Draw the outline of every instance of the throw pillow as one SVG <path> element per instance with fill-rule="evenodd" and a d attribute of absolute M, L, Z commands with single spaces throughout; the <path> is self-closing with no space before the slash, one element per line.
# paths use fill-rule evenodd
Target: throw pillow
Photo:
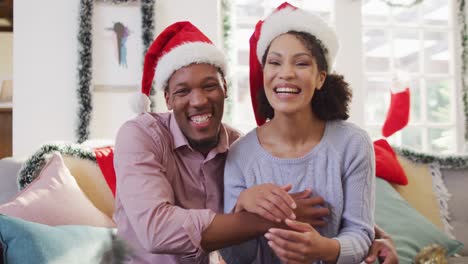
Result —
<path fill-rule="evenodd" d="M 7 215 L 21 218 L 30 221 L 51 225 L 62 225 L 66 224 L 85 225 L 108 227 L 114 227 L 115 223 L 107 216 L 96 208 L 86 196 L 78 185 L 75 179 L 64 164 L 62 157 L 58 152 L 54 152 L 48 163 L 44 166 L 39 175 L 34 181 L 14 197 L 13 200 L 0 206 L 0 213 Z"/>
<path fill-rule="evenodd" d="M 421 249 L 432 244 L 437 244 L 443 246 L 450 257 L 463 247 L 462 243 L 450 238 L 405 201 L 397 191 L 387 182 L 381 179 L 376 179 L 376 208 L 375 215 L 376 223 L 392 236 L 395 244 L 400 261 L 400 263 L 412 263 L 412 262 Z"/>
<path fill-rule="evenodd" d="M 403 169 L 398 161 L 395 153 L 392 148 L 385 139 L 381 139 L 374 142 L 374 146 L 376 166 L 376 176 L 384 179 L 392 183 L 402 185 L 406 185 L 408 182 L 408 180 Z"/>
<path fill-rule="evenodd" d="M 35 223 L 4 215 L 0 215 L 0 240 L 3 245 L 4 262 L 10 264 L 39 263 L 65 263 L 70 264 L 77 263 L 88 263 L 93 264 L 106 263 L 119 263 L 123 261 L 124 255 L 122 252 L 128 252 L 125 243 L 121 240 L 117 238 L 115 229 L 111 228 L 71 225 L 54 227 L 46 225 Z M 116 258 L 114 252 L 121 256 Z M 106 260 L 114 260 L 111 262 Z"/>
<path fill-rule="evenodd" d="M 109 217 L 112 218 L 115 206 L 113 193 L 106 182 L 98 165 L 94 161 L 64 154 L 63 159 L 65 164 L 68 169 L 77 182 L 80 188 L 94 205 L 98 209 Z"/>
<path fill-rule="evenodd" d="M 408 184 L 404 186 L 393 184 L 393 186 L 408 203 L 440 229 L 444 231 L 444 227 L 441 218 L 439 203 L 433 188 L 433 181 L 430 169 L 428 164 L 418 164 L 402 157 L 397 157 L 404 170 L 408 180 Z"/>

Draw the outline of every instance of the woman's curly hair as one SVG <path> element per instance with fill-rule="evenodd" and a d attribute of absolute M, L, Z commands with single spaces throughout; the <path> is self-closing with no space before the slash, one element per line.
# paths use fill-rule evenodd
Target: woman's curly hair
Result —
<path fill-rule="evenodd" d="M 342 75 L 334 74 L 327 74 L 324 84 L 320 90 L 315 90 L 311 103 L 311 108 L 314 114 L 320 119 L 325 121 L 330 120 L 345 120 L 349 118 L 348 110 L 352 95 L 352 91 Z M 286 32 L 297 37 L 310 52 L 315 59 L 319 70 L 322 71 L 327 71 L 328 65 L 324 55 L 328 52 L 319 39 L 309 33 L 293 31 Z M 269 103 L 263 88 L 258 93 L 257 100 L 260 114 L 266 119 L 272 119 L 274 116 L 274 110 Z M 262 58 L 262 65 L 265 65 L 266 59 L 270 47 L 269 45 Z"/>

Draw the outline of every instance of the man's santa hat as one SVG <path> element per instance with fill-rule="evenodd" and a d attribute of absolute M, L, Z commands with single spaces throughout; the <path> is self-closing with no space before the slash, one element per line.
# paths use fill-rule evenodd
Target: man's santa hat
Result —
<path fill-rule="evenodd" d="M 206 36 L 196 27 L 188 21 L 184 21 L 174 23 L 168 27 L 157 37 L 148 50 L 145 56 L 143 72 L 141 92 L 133 99 L 132 106 L 134 111 L 138 113 L 150 112 L 150 102 L 149 97 L 154 77 L 156 90 L 164 91 L 172 74 L 179 69 L 190 64 L 208 63 L 217 67 L 224 73 L 226 72 L 226 60 L 222 51 L 215 47 L 211 40 Z"/>
<path fill-rule="evenodd" d="M 338 39 L 335 30 L 330 27 L 321 17 L 305 10 L 300 9 L 286 2 L 284 2 L 269 16 L 264 21 L 260 20 L 256 25 L 255 30 L 250 39 L 250 84 L 251 98 L 257 124 L 262 125 L 266 121 L 259 113 L 257 101 L 257 96 L 260 90 L 263 89 L 263 71 L 261 62 L 264 55 L 271 42 L 280 35 L 291 31 L 306 32 L 316 37 L 328 51 L 324 54 L 328 65 L 327 73 L 331 73 L 339 47 Z"/>

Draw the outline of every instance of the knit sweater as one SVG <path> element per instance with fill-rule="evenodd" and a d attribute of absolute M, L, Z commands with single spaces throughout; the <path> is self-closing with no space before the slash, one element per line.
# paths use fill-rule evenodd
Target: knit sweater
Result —
<path fill-rule="evenodd" d="M 279 158 L 272 155 L 261 146 L 255 129 L 232 145 L 226 162 L 224 176 L 224 208 L 226 213 L 231 212 L 236 203 L 239 194 L 245 189 L 255 185 L 267 183 L 274 183 L 281 186 L 290 183 L 293 187 L 292 192 L 302 191 L 306 188 L 312 189 L 314 194 L 322 196 L 331 213 L 325 220 L 327 223 L 325 227 L 316 229 L 321 235 L 338 240 L 340 245 L 340 251 L 338 263 L 359 263 L 365 258 L 374 236 L 375 178 L 375 160 L 372 142 L 365 131 L 351 123 L 344 121 L 328 121 L 321 141 L 306 154 L 299 158 Z M 222 250 L 222 254 L 227 263 L 281 263 L 269 246 L 265 238 L 261 236 L 256 239 Z"/>

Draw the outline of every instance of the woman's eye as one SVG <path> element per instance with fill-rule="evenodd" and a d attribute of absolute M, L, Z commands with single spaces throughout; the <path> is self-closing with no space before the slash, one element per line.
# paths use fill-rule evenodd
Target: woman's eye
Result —
<path fill-rule="evenodd" d="M 306 67 L 304 66 L 309 66 L 309 63 L 305 62 L 300 62 L 296 63 L 297 66 Z"/>
<path fill-rule="evenodd" d="M 268 61 L 268 64 L 273 65 L 279 65 L 281 64 L 277 61 Z"/>

